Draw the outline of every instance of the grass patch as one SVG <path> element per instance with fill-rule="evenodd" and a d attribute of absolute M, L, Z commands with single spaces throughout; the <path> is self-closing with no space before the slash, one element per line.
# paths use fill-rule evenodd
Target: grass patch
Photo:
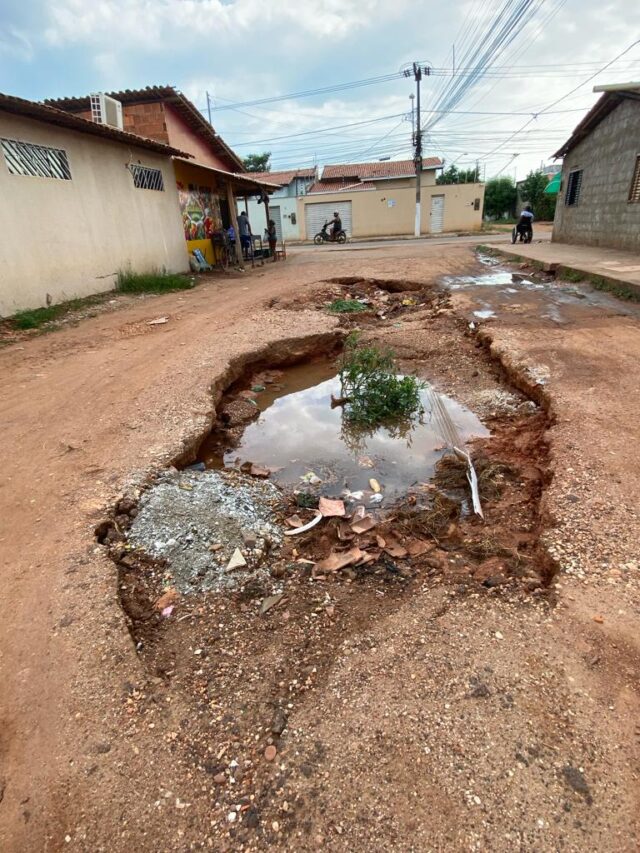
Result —
<path fill-rule="evenodd" d="M 179 274 L 166 274 L 158 272 L 142 273 L 143 274 L 120 270 L 117 277 L 116 291 L 123 293 L 165 293 L 180 290 L 190 289 L 194 286 L 191 277 Z"/>
<path fill-rule="evenodd" d="M 610 293 L 621 299 L 628 301 L 640 302 L 640 291 L 621 282 L 617 283 L 598 276 L 589 276 L 588 281 L 594 288 L 601 291 Z"/>
<path fill-rule="evenodd" d="M 360 345 L 357 334 L 352 334 L 347 339 L 340 372 L 342 395 L 345 400 L 344 412 L 346 420 L 352 424 L 367 427 L 396 423 L 410 419 L 422 412 L 420 391 L 426 386 L 414 376 L 399 377 L 393 352 L 389 349 L 383 350 L 371 345 L 367 346 Z"/>
<path fill-rule="evenodd" d="M 328 311 L 332 313 L 356 313 L 368 310 L 369 307 L 356 300 L 346 299 L 335 299 L 328 307 Z"/>
<path fill-rule="evenodd" d="M 37 329 L 48 323 L 59 319 L 71 312 L 85 308 L 103 301 L 103 296 L 90 297 L 74 299 L 50 306 L 34 309 L 30 309 L 18 312 L 8 319 L 12 327 L 19 330 L 28 330 Z"/>
<path fill-rule="evenodd" d="M 572 269 L 568 268 L 563 268 L 561 276 L 563 280 L 573 283 L 584 281 L 586 277 L 585 274 L 577 270 Z"/>

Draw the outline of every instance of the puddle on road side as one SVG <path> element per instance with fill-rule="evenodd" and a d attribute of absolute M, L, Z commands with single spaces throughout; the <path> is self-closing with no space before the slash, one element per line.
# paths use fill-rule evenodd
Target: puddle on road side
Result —
<path fill-rule="evenodd" d="M 350 427 L 340 407 L 331 408 L 331 395 L 340 397 L 340 383 L 334 362 L 327 361 L 288 368 L 276 386 L 271 386 L 257 395 L 256 402 L 261 412 L 260 418 L 247 426 L 238 445 L 224 453 L 214 432 L 201 448 L 198 457 L 208 468 L 237 467 L 248 462 L 279 469 L 270 478 L 281 486 L 308 488 L 301 477 L 311 471 L 323 480 L 319 492 L 327 494 L 337 494 L 347 487 L 351 492 L 369 488 L 369 478 L 376 478 L 382 485 L 386 503 L 403 495 L 412 484 L 425 481 L 433 476 L 435 464 L 443 456 L 444 442 L 432 423 L 431 405 L 427 391 L 422 393 L 424 412 L 415 422 L 394 429 L 382 427 L 368 433 Z M 476 437 L 487 437 L 489 432 L 472 412 L 449 397 L 440 396 L 463 441 Z"/>
<path fill-rule="evenodd" d="M 484 309 L 480 310 L 473 311 L 474 316 L 480 319 L 488 319 L 496 316 L 495 311 L 491 309 Z"/>

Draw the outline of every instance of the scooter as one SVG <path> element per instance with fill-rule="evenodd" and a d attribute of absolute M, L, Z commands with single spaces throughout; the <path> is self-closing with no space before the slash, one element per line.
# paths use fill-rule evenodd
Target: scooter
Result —
<path fill-rule="evenodd" d="M 514 244 L 519 241 L 525 243 L 532 243 L 533 231 L 532 227 L 522 227 L 515 225 L 512 230 L 511 238 L 512 244 Z"/>
<path fill-rule="evenodd" d="M 332 232 L 330 235 L 327 231 L 328 226 L 332 223 L 328 220 L 323 226 L 320 232 L 317 233 L 314 238 L 314 242 L 316 245 L 320 245 L 324 242 L 335 242 L 343 244 L 346 243 L 347 237 L 345 230 L 340 230 L 335 236 Z"/>

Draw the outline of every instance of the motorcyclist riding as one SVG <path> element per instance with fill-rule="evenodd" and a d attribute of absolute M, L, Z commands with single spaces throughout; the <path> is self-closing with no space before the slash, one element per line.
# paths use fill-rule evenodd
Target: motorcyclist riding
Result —
<path fill-rule="evenodd" d="M 340 217 L 339 212 L 335 211 L 333 217 L 333 218 L 330 222 L 332 226 L 331 231 L 332 240 L 336 240 L 338 235 L 342 230 L 342 222 Z"/>

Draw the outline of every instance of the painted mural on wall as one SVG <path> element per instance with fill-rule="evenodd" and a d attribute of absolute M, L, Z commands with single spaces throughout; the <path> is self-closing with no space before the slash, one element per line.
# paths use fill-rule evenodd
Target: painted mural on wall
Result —
<path fill-rule="evenodd" d="M 186 240 L 196 240 L 210 238 L 213 231 L 220 230 L 222 226 L 222 222 L 219 199 L 210 188 L 200 187 L 193 189 L 187 189 L 178 181 L 178 193 L 184 231 Z"/>

